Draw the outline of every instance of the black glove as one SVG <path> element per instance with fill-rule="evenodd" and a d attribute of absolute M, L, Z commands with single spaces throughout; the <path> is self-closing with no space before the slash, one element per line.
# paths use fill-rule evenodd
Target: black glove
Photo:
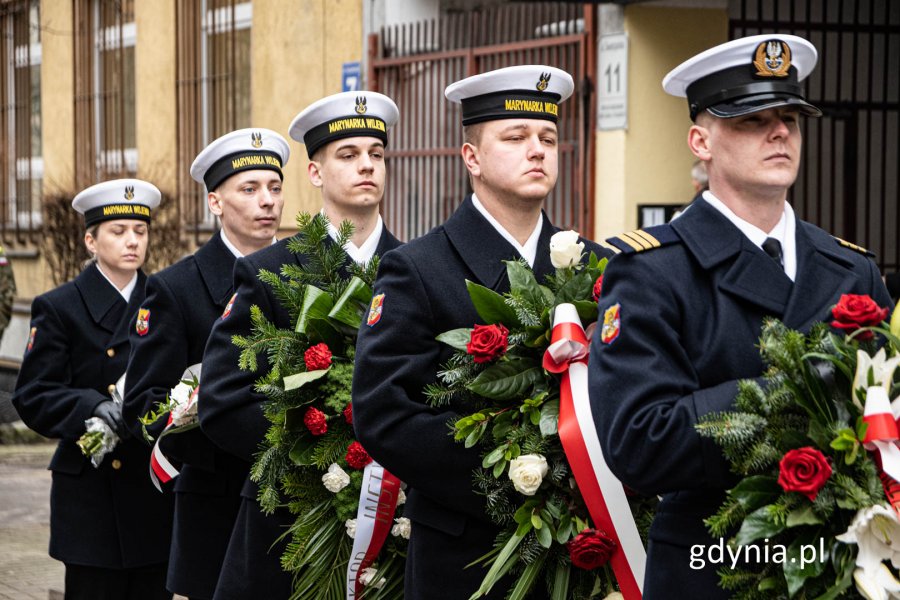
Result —
<path fill-rule="evenodd" d="M 123 419 L 121 406 L 111 400 L 105 400 L 96 406 L 93 412 L 93 416 L 100 418 L 117 434 L 120 439 L 126 439 L 129 434 Z"/>

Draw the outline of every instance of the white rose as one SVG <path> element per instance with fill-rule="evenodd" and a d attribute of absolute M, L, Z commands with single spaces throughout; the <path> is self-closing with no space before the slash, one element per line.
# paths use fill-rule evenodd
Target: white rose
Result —
<path fill-rule="evenodd" d="M 334 463 L 330 465 L 327 473 L 322 476 L 322 480 L 325 487 L 332 493 L 336 493 L 346 487 L 350 482 L 350 476 L 340 467 Z"/>
<path fill-rule="evenodd" d="M 346 531 L 347 535 L 355 540 L 356 529 L 357 525 L 357 519 L 348 519 L 345 523 Z"/>
<path fill-rule="evenodd" d="M 378 582 L 372 582 L 377 573 L 377 569 L 369 567 L 362 571 L 359 576 L 359 582 L 364 586 L 370 586 L 376 589 L 382 589 L 386 582 L 386 579 L 382 577 Z"/>
<path fill-rule="evenodd" d="M 406 496 L 405 492 L 401 489 L 399 492 L 397 503 L 398 506 L 404 504 L 406 501 Z"/>
<path fill-rule="evenodd" d="M 401 517 L 394 520 L 396 524 L 392 527 L 391 534 L 406 539 L 410 539 L 411 524 L 409 518 Z"/>
<path fill-rule="evenodd" d="M 177 406 L 183 406 L 188 403 L 193 387 L 182 382 L 178 384 L 173 388 L 171 390 L 169 396 L 170 400 Z"/>
<path fill-rule="evenodd" d="M 541 484 L 543 477 L 548 473 L 548 465 L 546 459 L 541 455 L 528 454 L 530 455 L 523 455 L 510 461 L 509 476 L 516 490 L 525 495 L 529 496 L 534 495 Z"/>
<path fill-rule="evenodd" d="M 578 241 L 579 234 L 575 231 L 570 230 L 558 232 L 551 237 L 550 244 L 550 254 L 551 262 L 555 268 L 561 269 L 574 266 L 579 263 L 584 247 L 584 243 Z"/>
<path fill-rule="evenodd" d="M 192 387 L 183 383 L 180 383 L 170 391 L 170 398 L 175 404 L 171 411 L 172 419 L 174 425 L 179 426 L 196 422 L 197 418 L 197 395 Z"/>

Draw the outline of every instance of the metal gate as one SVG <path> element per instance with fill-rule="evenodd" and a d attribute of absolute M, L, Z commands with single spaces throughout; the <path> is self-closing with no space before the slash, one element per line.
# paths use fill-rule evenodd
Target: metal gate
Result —
<path fill-rule="evenodd" d="M 877 253 L 880 267 L 887 272 L 896 271 L 900 265 L 900 246 L 897 241 L 900 224 L 900 76 L 900 2 L 888 0 L 830 0 L 811 2 L 807 0 L 742 0 L 731 3 L 730 38 L 769 32 L 792 33 L 810 40 L 819 50 L 819 65 L 806 82 L 807 97 L 825 113 L 821 119 L 804 119 L 804 157 L 797 183 L 791 193 L 791 202 L 801 217 L 840 237 L 859 243 Z"/>
<path fill-rule="evenodd" d="M 481 10 L 444 15 L 436 20 L 393 26 L 370 36 L 368 55 L 368 87 L 394 98 L 400 109 L 400 120 L 392 132 L 388 149 L 388 178 L 383 206 L 385 222 L 398 238 L 408 240 L 423 234 L 446 219 L 469 191 L 468 176 L 459 153 L 463 140 L 459 106 L 446 102 L 442 91 L 449 84 L 463 77 L 498 68 L 519 64 L 548 64 L 567 70 L 576 81 L 576 94 L 561 106 L 559 129 L 559 181 L 544 206 L 555 225 L 575 229 L 588 237 L 592 236 L 593 208 L 591 198 L 593 130 L 592 87 L 589 80 L 592 42 L 593 7 L 566 3 L 512 3 Z"/>

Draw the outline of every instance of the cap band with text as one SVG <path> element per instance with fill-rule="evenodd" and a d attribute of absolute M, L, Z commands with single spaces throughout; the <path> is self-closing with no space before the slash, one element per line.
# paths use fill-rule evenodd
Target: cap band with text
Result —
<path fill-rule="evenodd" d="M 214 190 L 226 179 L 240 172 L 250 170 L 271 170 L 276 172 L 283 181 L 282 163 L 281 158 L 277 153 L 268 151 L 242 151 L 222 157 L 210 166 L 204 175 L 204 182 L 208 190 Z"/>

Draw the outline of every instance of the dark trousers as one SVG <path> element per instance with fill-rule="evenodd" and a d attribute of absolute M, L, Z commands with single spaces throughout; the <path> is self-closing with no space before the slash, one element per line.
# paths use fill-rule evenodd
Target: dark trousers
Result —
<path fill-rule="evenodd" d="M 65 580 L 65 600 L 171 600 L 173 595 L 165 589 L 167 563 L 145 567 L 126 569 L 110 569 L 77 565 L 66 563 Z"/>

